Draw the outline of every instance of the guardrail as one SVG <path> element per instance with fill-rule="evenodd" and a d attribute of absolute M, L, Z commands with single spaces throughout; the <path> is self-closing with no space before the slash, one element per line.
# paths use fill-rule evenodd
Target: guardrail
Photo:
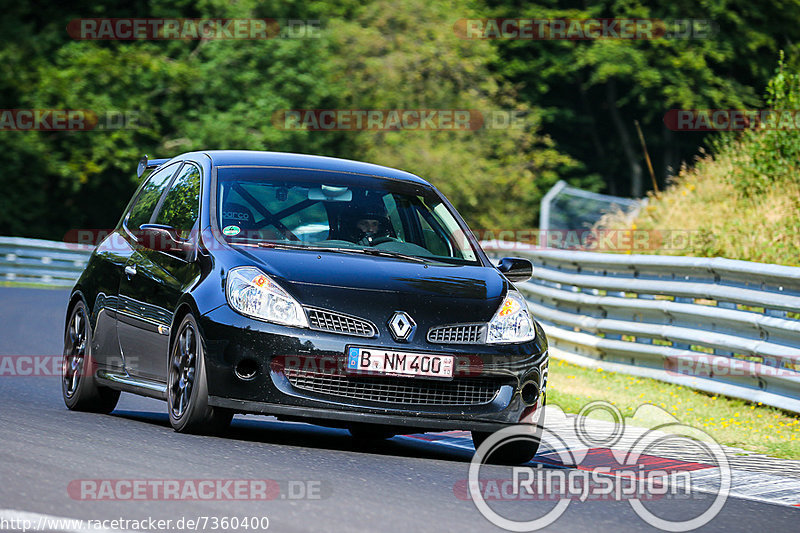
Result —
<path fill-rule="evenodd" d="M 584 366 L 593 366 L 680 384 L 715 394 L 724 394 L 800 413 L 800 268 L 725 259 L 613 254 L 559 250 L 490 250 L 491 254 L 527 257 L 534 262 L 534 276 L 530 282 L 516 284 L 528 299 L 530 311 L 544 326 L 550 342 L 552 355 Z"/>
<path fill-rule="evenodd" d="M 72 287 L 84 268 L 94 247 L 83 245 L 34 239 L 20 238 L 0 237 L 0 281 L 7 281 L 36 284 L 57 287 Z"/>
<path fill-rule="evenodd" d="M 731 260 L 647 255 L 630 255 L 558 250 L 486 249 L 493 255 L 512 255 L 530 258 L 534 264 L 533 280 L 517 285 L 527 298 L 531 312 L 545 327 L 553 356 L 585 366 L 600 366 L 609 370 L 659 379 L 701 390 L 762 403 L 800 413 L 800 268 Z M 33 239 L 0 237 L 0 280 L 31 283 L 59 287 L 71 287 L 84 268 L 93 248 L 89 246 Z"/>

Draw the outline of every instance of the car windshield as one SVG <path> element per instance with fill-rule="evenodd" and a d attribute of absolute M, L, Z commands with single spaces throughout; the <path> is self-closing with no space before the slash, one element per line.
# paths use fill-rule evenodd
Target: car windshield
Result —
<path fill-rule="evenodd" d="M 248 167 L 219 167 L 217 175 L 216 198 L 216 222 L 223 237 L 231 244 L 246 244 L 280 248 L 330 249 L 334 251 L 458 263 L 478 264 L 476 253 L 453 214 L 434 190 L 421 184 L 346 173 L 278 168 Z"/>

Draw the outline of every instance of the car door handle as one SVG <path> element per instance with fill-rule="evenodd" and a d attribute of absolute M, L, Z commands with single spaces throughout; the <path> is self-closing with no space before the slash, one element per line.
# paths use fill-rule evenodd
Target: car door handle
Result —
<path fill-rule="evenodd" d="M 137 270 L 135 265 L 129 265 L 125 267 L 124 271 L 126 275 L 129 279 L 137 274 Z"/>

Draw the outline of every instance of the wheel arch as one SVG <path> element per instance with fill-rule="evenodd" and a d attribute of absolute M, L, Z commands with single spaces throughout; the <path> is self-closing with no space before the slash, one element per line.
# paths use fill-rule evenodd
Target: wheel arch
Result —
<path fill-rule="evenodd" d="M 197 320 L 200 315 L 199 310 L 193 298 L 187 294 L 180 300 L 175 310 L 170 328 L 169 343 L 169 347 L 167 355 L 167 359 L 168 363 L 171 356 L 172 347 L 180 325 L 186 315 L 193 314 Z M 198 322 L 198 328 L 200 327 Z"/>
<path fill-rule="evenodd" d="M 74 307 L 78 301 L 82 301 L 86 308 L 90 324 L 94 330 L 92 310 L 83 294 L 82 289 L 78 286 L 76 286 L 70 295 L 66 309 L 64 325 L 65 330 L 68 327 L 71 313 Z"/>

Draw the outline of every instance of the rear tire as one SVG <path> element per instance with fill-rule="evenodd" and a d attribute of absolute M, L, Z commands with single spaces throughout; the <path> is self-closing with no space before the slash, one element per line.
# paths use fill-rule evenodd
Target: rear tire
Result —
<path fill-rule="evenodd" d="M 66 406 L 71 410 L 106 414 L 112 412 L 118 403 L 121 392 L 97 385 L 94 376 L 97 366 L 92 356 L 92 332 L 87 309 L 83 301 L 79 300 L 72 308 L 65 332 L 64 348 L 61 373 L 62 396 Z"/>
<path fill-rule="evenodd" d="M 174 430 L 180 433 L 209 434 L 221 433 L 229 427 L 234 413 L 230 410 L 208 406 L 208 392 L 204 358 L 204 343 L 195 318 L 188 313 L 181 322 L 170 353 L 167 399 L 170 422 Z"/>

